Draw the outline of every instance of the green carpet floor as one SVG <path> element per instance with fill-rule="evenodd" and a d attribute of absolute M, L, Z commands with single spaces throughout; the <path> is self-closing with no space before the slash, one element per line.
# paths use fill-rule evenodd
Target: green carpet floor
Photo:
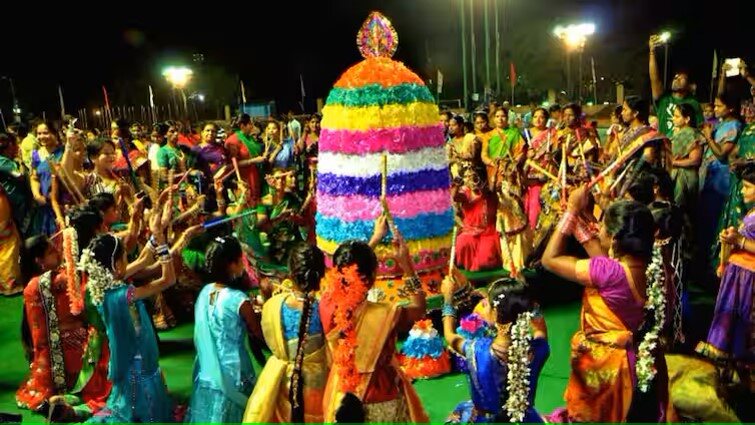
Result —
<path fill-rule="evenodd" d="M 535 407 L 541 412 L 550 412 L 556 407 L 563 405 L 562 397 L 569 373 L 569 353 L 570 339 L 578 326 L 579 303 L 545 307 L 544 313 L 548 327 L 551 353 L 540 378 Z M 44 418 L 16 408 L 14 395 L 19 383 L 24 379 L 28 368 L 23 355 L 20 340 L 20 327 L 22 300 L 20 296 L 9 298 L 0 296 L 0 311 L 4 312 L 0 317 L 0 412 L 22 412 L 24 422 L 44 422 Z M 186 400 L 190 395 L 194 352 L 192 340 L 193 328 L 192 324 L 186 324 L 170 331 L 161 333 L 160 364 L 165 373 L 168 387 L 177 400 Z M 414 382 L 432 422 L 442 422 L 457 403 L 469 398 L 466 375 L 452 374 L 439 378 Z M 258 372 L 260 365 L 255 365 Z"/>

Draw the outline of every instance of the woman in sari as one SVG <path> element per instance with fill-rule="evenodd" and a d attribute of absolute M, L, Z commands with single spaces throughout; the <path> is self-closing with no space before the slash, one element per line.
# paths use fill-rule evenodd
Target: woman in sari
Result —
<path fill-rule="evenodd" d="M 456 250 L 455 264 L 464 270 L 473 271 L 500 269 L 502 264 L 501 259 L 501 248 L 498 231 L 496 229 L 496 221 L 498 206 L 496 195 L 490 191 L 484 181 L 484 173 L 481 167 L 468 167 L 463 170 L 464 175 L 462 187 L 455 185 L 452 189 L 452 196 L 461 214 L 462 223 L 455 242 Z"/>
<path fill-rule="evenodd" d="M 755 346 L 755 310 L 753 306 L 753 287 L 755 283 L 755 207 L 743 219 L 739 229 L 731 227 L 722 231 L 719 238 L 730 253 L 722 265 L 721 283 L 716 301 L 714 318 L 705 342 L 698 345 L 697 352 L 716 360 L 725 360 L 731 362 L 738 372 L 742 382 L 751 392 L 755 392 L 755 377 L 753 373 Z M 751 162 L 744 166 L 741 174 L 742 186 L 741 193 L 744 202 L 750 205 L 755 204 L 755 162 Z"/>
<path fill-rule="evenodd" d="M 31 169 L 31 188 L 33 197 L 37 204 L 32 221 L 29 234 L 35 235 L 40 234 L 51 235 L 57 231 L 58 227 L 50 200 L 52 180 L 54 175 L 53 163 L 57 163 L 61 160 L 64 150 L 57 129 L 50 123 L 42 123 L 37 126 L 36 136 L 43 151 L 39 149 L 32 152 Z"/>
<path fill-rule="evenodd" d="M 736 165 L 741 165 L 743 162 L 755 159 L 755 124 L 750 123 L 743 129 L 738 138 L 736 145 L 733 149 L 729 158 L 730 166 L 730 186 L 729 195 L 726 199 L 721 217 L 718 223 L 718 231 L 719 233 L 731 227 L 736 227 L 741 221 L 747 210 L 747 202 L 744 201 L 742 193 L 743 182 L 740 178 L 738 173 L 734 169 Z M 720 250 L 720 238 L 714 246 L 711 254 L 715 260 Z M 719 264 L 714 262 L 716 266 Z"/>
<path fill-rule="evenodd" d="M 22 175 L 15 161 L 18 151 L 18 146 L 14 136 L 0 133 L 0 295 L 14 295 L 24 290 L 20 279 L 18 258 L 21 245 L 21 233 L 18 227 L 23 222 L 24 202 L 23 190 L 25 185 Z"/>
<path fill-rule="evenodd" d="M 579 188 L 571 193 L 568 203 L 568 208 L 547 246 L 542 259 L 543 266 L 558 276 L 585 286 L 579 331 L 572 338 L 571 373 L 565 394 L 566 410 L 554 414 L 552 419 L 585 422 L 623 422 L 628 420 L 635 392 L 641 380 L 646 385 L 650 374 L 640 374 L 636 364 L 653 365 L 653 359 L 638 358 L 638 346 L 641 340 L 640 327 L 643 323 L 647 280 L 646 271 L 650 262 L 654 239 L 654 223 L 652 214 L 645 206 L 633 201 L 618 201 L 608 207 L 598 235 L 594 235 L 579 216 L 586 215 L 589 205 L 586 188 Z M 566 255 L 567 237 L 576 236 L 591 258 L 585 260 Z M 657 420 L 665 420 L 666 407 L 659 399 L 653 411 L 643 412 Z"/>
<path fill-rule="evenodd" d="M 70 133 L 66 143 L 65 151 L 62 157 L 63 168 L 57 168 L 58 172 L 53 175 L 51 183 L 51 191 L 50 195 L 52 207 L 55 213 L 57 226 L 61 229 L 65 228 L 65 217 L 69 208 L 76 205 L 84 200 L 77 183 L 82 180 L 84 161 L 86 157 L 86 146 L 84 142 L 83 134 Z M 75 177 L 70 177 L 69 170 L 75 173 Z"/>
<path fill-rule="evenodd" d="M 444 337 L 451 349 L 465 357 L 469 370 L 471 400 L 459 404 L 445 423 L 526 422 L 544 422 L 534 408 L 534 401 L 539 375 L 549 354 L 549 347 L 544 331 L 532 329 L 532 321 L 535 316 L 532 303 L 526 293 L 526 288 L 515 280 L 511 279 L 494 283 L 488 291 L 487 316 L 495 319 L 497 333 L 495 337 L 484 336 L 472 339 L 466 339 L 455 332 L 456 318 L 456 309 L 452 302 L 456 288 L 453 279 L 447 277 L 441 287 L 444 296 L 443 317 Z"/>
<path fill-rule="evenodd" d="M 24 334 L 29 337 L 33 351 L 29 377 L 22 384 L 15 395 L 18 406 L 49 416 L 54 421 L 79 421 L 87 418 L 104 406 L 110 391 L 110 384 L 107 379 L 107 363 L 89 361 L 88 328 L 86 317 L 81 314 L 82 303 L 75 268 L 79 254 L 77 246 L 81 244 L 85 247 L 102 228 L 102 218 L 98 212 L 88 207 L 80 207 L 72 210 L 68 215 L 69 227 L 65 229 L 63 239 L 65 264 L 60 264 L 61 254 L 44 237 L 38 236 L 27 241 L 23 261 L 24 275 L 37 275 L 30 280 L 24 291 Z"/>
<path fill-rule="evenodd" d="M 551 154 L 551 148 L 555 145 L 556 139 L 556 130 L 547 126 L 549 119 L 549 113 L 545 108 L 539 107 L 534 110 L 532 117 L 532 128 L 524 131 L 529 132 L 529 148 L 527 152 L 527 158 L 546 170 L 552 173 Z M 526 192 L 523 198 L 525 211 L 531 229 L 535 229 L 541 209 L 540 198 L 540 194 L 544 183 L 548 181 L 546 176 L 531 167 L 525 166 L 526 180 Z"/>
<path fill-rule="evenodd" d="M 399 331 L 408 331 L 416 320 L 420 319 L 425 313 L 425 295 L 421 288 L 421 283 L 415 274 L 406 243 L 400 242 L 397 260 L 404 271 L 403 288 L 410 297 L 410 304 L 401 306 L 387 302 L 373 302 L 367 300 L 368 292 L 375 282 L 377 269 L 377 259 L 370 245 L 357 241 L 348 241 L 339 246 L 333 257 L 334 268 L 328 274 L 326 287 L 320 303 L 320 314 L 332 363 L 324 394 L 323 415 L 324 422 L 332 422 L 345 394 L 351 392 L 363 401 L 367 422 L 429 422 L 428 418 L 414 388 L 400 369 L 396 356 L 396 339 Z M 371 242 L 377 244 L 387 233 L 387 224 L 385 216 L 380 216 L 376 222 L 376 228 Z M 393 235 L 400 241 L 400 235 Z"/>
<path fill-rule="evenodd" d="M 257 205 L 263 193 L 264 178 L 261 169 L 266 160 L 267 155 L 263 152 L 264 146 L 255 137 L 255 131 L 259 132 L 254 123 L 248 114 L 242 114 L 238 119 L 237 124 L 239 129 L 230 136 L 225 142 L 225 146 L 230 158 L 234 158 L 237 160 L 240 173 L 246 184 L 249 190 L 251 205 Z"/>
<path fill-rule="evenodd" d="M 731 192 L 731 183 L 729 165 L 730 156 L 735 149 L 741 128 L 741 123 L 739 119 L 739 104 L 727 95 L 720 95 L 715 98 L 714 110 L 719 122 L 714 129 L 710 125 L 703 126 L 702 131 L 704 137 L 703 142 L 706 147 L 700 171 L 700 181 L 702 185 L 699 202 L 700 206 L 696 229 L 700 257 L 698 263 L 703 268 L 717 263 L 718 250 L 710 248 L 716 245 L 716 227 L 709 225 L 713 223 L 718 223 L 723 214 L 726 201 Z"/>
<path fill-rule="evenodd" d="M 676 106 L 673 116 L 674 130 L 671 138 L 673 159 L 672 164 L 671 176 L 674 181 L 674 203 L 688 214 L 693 214 L 697 207 L 697 200 L 699 191 L 698 178 L 698 170 L 702 161 L 702 136 L 697 129 L 695 118 L 696 113 L 693 107 L 685 102 Z M 690 220 L 694 221 L 694 216 L 690 216 Z"/>
<path fill-rule="evenodd" d="M 526 145 L 522 136 L 517 127 L 508 122 L 508 111 L 504 108 L 500 108 L 494 112 L 493 118 L 495 126 L 491 136 L 482 139 L 482 146 L 481 157 L 482 161 L 488 168 L 488 176 L 491 187 L 501 183 L 496 181 L 500 174 L 499 170 L 506 169 L 512 183 L 521 187 L 520 181 L 519 168 L 525 159 Z"/>
<path fill-rule="evenodd" d="M 197 350 L 193 381 L 194 387 L 187 422 L 202 423 L 240 422 L 248 399 L 256 382 L 256 378 L 246 346 L 246 333 L 261 336 L 259 321 L 255 316 L 252 304 L 245 290 L 244 269 L 241 244 L 233 236 L 215 238 L 206 251 L 206 267 L 208 276 L 214 283 L 207 284 L 200 293 L 195 306 L 195 328 L 194 343 Z"/>
<path fill-rule="evenodd" d="M 216 138 L 218 131 L 218 127 L 213 123 L 206 123 L 202 128 L 200 142 L 192 148 L 192 152 L 199 159 L 198 164 L 201 164 L 201 171 L 209 181 L 213 176 L 223 165 L 227 164 L 226 151 L 223 145 L 217 142 Z"/>
<path fill-rule="evenodd" d="M 127 263 L 125 245 L 113 234 L 101 234 L 94 238 L 87 249 L 83 250 L 79 264 L 86 282 L 86 310 L 97 313 L 90 318 L 97 321 L 96 325 L 101 332 L 106 332 L 110 355 L 109 364 L 109 377 L 112 383 L 112 389 L 105 407 L 92 417 L 88 422 L 101 423 L 147 422 L 170 422 L 173 417 L 173 404 L 168 395 L 163 376 L 158 363 L 159 355 L 154 328 L 142 299 L 151 297 L 171 286 L 175 280 L 170 248 L 165 242 L 165 231 L 171 218 L 172 200 L 162 194 L 156 205 L 165 205 L 162 209 L 156 208 L 150 219 L 150 229 L 155 239 L 142 252 L 138 259 L 131 263 Z M 148 269 L 159 257 L 160 277 L 138 288 L 123 281 Z"/>
<path fill-rule="evenodd" d="M 449 120 L 449 124 L 448 128 L 449 134 L 449 139 L 447 143 L 447 152 L 449 160 L 449 166 L 452 180 L 462 178 L 461 170 L 466 163 L 474 161 L 475 157 L 475 152 L 474 145 L 479 145 L 479 140 L 472 135 L 466 138 L 464 127 L 464 117 L 457 115 L 453 115 Z M 476 153 L 479 159 L 479 146 Z"/>
<path fill-rule="evenodd" d="M 252 395 L 249 399 L 243 422 L 254 423 L 278 422 L 282 423 L 323 422 L 323 395 L 329 371 L 326 356 L 325 340 L 319 314 L 319 304 L 314 295 L 320 288 L 320 281 L 325 274 L 325 262 L 323 253 L 315 246 L 301 242 L 292 249 L 289 261 L 289 269 L 293 278 L 291 290 L 275 295 L 264 303 L 262 315 L 262 331 L 273 354 L 267 361 Z"/>

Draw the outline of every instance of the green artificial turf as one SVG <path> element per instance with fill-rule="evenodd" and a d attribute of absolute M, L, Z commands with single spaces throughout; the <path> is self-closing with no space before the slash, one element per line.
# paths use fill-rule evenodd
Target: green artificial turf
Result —
<path fill-rule="evenodd" d="M 536 400 L 536 407 L 542 414 L 564 404 L 562 399 L 569 372 L 569 355 L 570 339 L 578 325 L 579 303 L 545 307 L 544 312 L 548 328 L 551 353 L 540 378 Z M 15 404 L 15 392 L 19 384 L 25 377 L 28 369 L 20 341 L 20 328 L 22 296 L 0 297 L 0 311 L 4 312 L 0 317 L 0 412 L 23 413 L 23 422 L 44 422 L 45 418 L 17 408 Z M 169 390 L 177 400 L 186 401 L 191 393 L 191 380 L 194 356 L 192 324 L 183 324 L 172 330 L 160 333 L 160 364 L 165 374 Z M 415 386 L 433 422 L 442 422 L 457 403 L 469 398 L 468 386 L 465 375 L 451 374 L 439 378 L 415 381 Z M 261 366 L 254 364 L 258 374 Z"/>

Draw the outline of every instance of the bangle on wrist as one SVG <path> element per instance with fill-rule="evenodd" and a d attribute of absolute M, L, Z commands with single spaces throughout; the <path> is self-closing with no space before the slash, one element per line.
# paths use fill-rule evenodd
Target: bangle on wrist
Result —
<path fill-rule="evenodd" d="M 577 218 L 575 214 L 567 210 L 563 215 L 559 222 L 557 227 L 559 231 L 562 235 L 569 236 L 573 233 L 576 223 L 576 218 Z"/>
<path fill-rule="evenodd" d="M 457 315 L 457 311 L 454 305 L 448 303 L 444 303 L 442 309 L 442 317 L 450 316 L 452 317 L 456 317 Z"/>
<path fill-rule="evenodd" d="M 741 236 L 740 245 L 739 243 L 740 247 L 741 250 L 745 250 L 746 238 L 747 237 Z"/>
<path fill-rule="evenodd" d="M 581 219 L 577 219 L 573 234 L 578 241 L 583 244 L 595 237 L 595 232 L 590 228 L 589 224 L 584 222 L 585 221 Z"/>

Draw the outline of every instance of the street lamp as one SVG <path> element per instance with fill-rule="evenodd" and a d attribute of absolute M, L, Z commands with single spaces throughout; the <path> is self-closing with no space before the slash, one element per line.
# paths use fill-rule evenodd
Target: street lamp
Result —
<path fill-rule="evenodd" d="M 189 68 L 184 66 L 177 67 L 175 66 L 171 66 L 165 69 L 164 69 L 162 74 L 172 86 L 174 90 L 180 91 L 184 106 L 184 110 L 188 116 L 187 100 L 183 89 L 184 89 L 191 79 L 193 75 L 193 71 Z"/>
<path fill-rule="evenodd" d="M 557 26 L 553 31 L 554 36 L 563 41 L 566 49 L 567 71 L 567 88 L 570 95 L 572 94 L 571 89 L 571 77 L 570 56 L 571 52 L 576 51 L 579 53 L 579 96 L 581 100 L 582 64 L 582 55 L 587 39 L 587 37 L 595 33 L 596 27 L 593 23 L 583 23 L 581 24 L 573 24 L 566 26 Z"/>

